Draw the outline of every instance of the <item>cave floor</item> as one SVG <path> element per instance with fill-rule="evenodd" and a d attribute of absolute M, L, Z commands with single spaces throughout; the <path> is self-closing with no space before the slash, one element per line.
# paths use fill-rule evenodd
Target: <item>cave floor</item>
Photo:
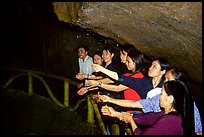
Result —
<path fill-rule="evenodd" d="M 63 108 L 57 105 L 52 101 L 48 98 L 38 95 L 34 93 L 31 97 L 26 92 L 19 90 L 15 90 L 9 89 L 2 92 L 0 97 L 1 113 L 1 134 L 10 135 L 67 135 L 94 135 L 96 131 L 87 123 L 85 118 L 81 115 L 80 115 L 75 111 L 71 111 L 67 108 Z"/>

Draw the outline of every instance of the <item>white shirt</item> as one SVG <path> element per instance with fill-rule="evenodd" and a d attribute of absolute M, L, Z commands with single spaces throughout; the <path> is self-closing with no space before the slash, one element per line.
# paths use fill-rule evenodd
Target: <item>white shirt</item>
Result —
<path fill-rule="evenodd" d="M 161 92 L 162 88 L 157 87 L 147 92 L 146 100 L 147 99 L 151 98 L 159 94 L 161 94 Z"/>
<path fill-rule="evenodd" d="M 87 55 L 84 60 L 84 61 L 80 58 L 78 59 L 79 67 L 79 72 L 81 73 L 88 74 L 92 74 L 93 70 L 92 71 L 92 66 L 91 66 L 93 63 L 93 58 L 88 55 Z"/>

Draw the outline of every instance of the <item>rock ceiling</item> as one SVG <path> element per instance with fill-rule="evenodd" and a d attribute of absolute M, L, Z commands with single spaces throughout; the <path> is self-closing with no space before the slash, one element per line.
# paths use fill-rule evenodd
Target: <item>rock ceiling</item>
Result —
<path fill-rule="evenodd" d="M 85 2 L 81 3 L 77 2 L 74 3 L 70 2 L 53 2 L 54 9 L 56 14 L 60 20 L 78 25 L 84 28 L 88 28 L 101 35 L 109 37 L 122 44 L 127 43 L 133 44 L 136 48 L 149 55 L 157 57 L 163 57 L 169 60 L 173 66 L 178 66 L 184 68 L 192 79 L 202 84 L 202 2 Z"/>

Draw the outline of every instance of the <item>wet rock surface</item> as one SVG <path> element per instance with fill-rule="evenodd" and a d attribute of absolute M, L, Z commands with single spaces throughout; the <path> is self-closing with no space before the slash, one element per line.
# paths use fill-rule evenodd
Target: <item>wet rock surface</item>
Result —
<path fill-rule="evenodd" d="M 133 44 L 136 48 L 147 54 L 151 56 L 159 57 L 163 57 L 169 60 L 174 66 L 178 66 L 184 68 L 188 71 L 190 77 L 196 81 L 201 83 L 202 79 L 202 3 L 198 2 L 88 2 L 83 4 L 78 14 L 78 19 L 76 24 L 84 28 L 88 28 L 101 35 L 112 38 L 120 43 L 129 43 Z M 59 13 L 58 9 L 61 10 L 61 14 L 68 15 L 67 10 L 68 8 L 70 10 L 71 3 L 67 3 L 65 2 L 63 6 L 62 2 L 55 10 L 56 13 Z M 77 12 L 75 7 L 80 4 L 77 3 L 73 8 L 72 12 Z M 62 20 L 64 19 L 57 14 L 60 19 Z M 66 8 L 66 4 L 70 6 Z M 57 5 L 55 2 L 54 7 Z M 58 8 L 61 6 L 62 8 Z M 66 22 L 68 20 L 64 20 Z"/>
<path fill-rule="evenodd" d="M 68 109 L 57 106 L 54 102 L 49 99 L 39 95 L 35 94 L 29 97 L 26 92 L 19 90 L 12 90 L 10 89 L 0 94 L 2 95 L 0 96 L 1 114 L 1 134 L 6 135 L 94 135 L 95 132 L 81 115 L 76 112 L 72 111 Z"/>

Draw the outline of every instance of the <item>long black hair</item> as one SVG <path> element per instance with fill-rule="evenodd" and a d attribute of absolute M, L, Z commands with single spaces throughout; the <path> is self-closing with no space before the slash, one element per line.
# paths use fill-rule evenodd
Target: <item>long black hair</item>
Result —
<path fill-rule="evenodd" d="M 151 61 L 148 62 L 146 58 L 145 58 L 143 53 L 140 51 L 136 49 L 130 51 L 129 50 L 128 55 L 133 61 L 136 65 L 136 69 L 135 72 L 139 72 L 140 71 L 146 76 L 147 73 L 149 68 L 151 65 Z"/>
<path fill-rule="evenodd" d="M 170 67 L 171 65 L 169 61 L 165 59 L 160 57 L 160 58 L 153 59 L 155 60 L 153 61 L 158 60 L 159 63 L 161 68 L 161 71 L 166 70 L 167 71 Z M 163 81 L 165 79 L 165 75 L 163 75 L 162 78 Z"/>
<path fill-rule="evenodd" d="M 195 112 L 189 107 L 193 106 L 193 102 L 192 97 L 187 87 L 187 85 L 180 81 L 176 80 L 172 80 L 164 83 L 164 87 L 166 92 L 168 96 L 171 95 L 174 97 L 173 107 L 175 108 L 177 114 L 181 114 L 182 118 L 182 122 L 183 130 L 184 135 L 193 135 L 195 134 L 194 122 L 192 122 L 194 119 L 191 114 Z M 193 125 L 188 125 L 191 124 Z"/>
<path fill-rule="evenodd" d="M 174 76 L 175 80 L 177 80 L 181 82 L 183 82 L 183 84 L 185 84 L 188 89 L 187 91 L 188 97 L 187 95 L 186 101 L 190 103 L 184 103 L 184 104 L 188 105 L 183 108 L 187 109 L 183 111 L 185 112 L 185 117 L 189 117 L 188 119 L 184 121 L 184 125 L 187 130 L 185 130 L 185 134 L 187 135 L 191 135 L 195 134 L 195 128 L 194 111 L 194 101 L 191 91 L 190 91 L 187 83 L 188 81 L 188 76 L 187 72 L 183 69 L 178 67 L 176 67 L 172 69 L 172 75 Z"/>

